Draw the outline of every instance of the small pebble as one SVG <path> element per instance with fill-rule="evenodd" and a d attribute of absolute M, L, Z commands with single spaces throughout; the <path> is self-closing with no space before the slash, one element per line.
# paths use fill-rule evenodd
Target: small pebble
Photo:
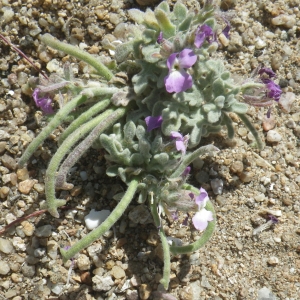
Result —
<path fill-rule="evenodd" d="M 271 114 L 271 116 L 269 118 L 267 117 L 264 118 L 262 123 L 263 129 L 264 131 L 268 131 L 274 128 L 275 128 L 276 124 L 276 120 L 274 116 L 274 115 Z"/>
<path fill-rule="evenodd" d="M 25 181 L 23 180 L 29 179 L 29 174 L 27 169 L 25 168 L 21 168 L 23 169 L 18 169 L 17 172 L 17 176 L 20 181 Z"/>
<path fill-rule="evenodd" d="M 243 171 L 244 167 L 242 162 L 240 161 L 236 161 L 232 163 L 230 167 L 230 170 L 234 173 L 241 173 Z"/>
<path fill-rule="evenodd" d="M 271 256 L 268 260 L 268 264 L 273 266 L 278 264 L 279 263 L 279 259 L 276 257 L 275 256 Z"/>
<path fill-rule="evenodd" d="M 6 261 L 0 260 L 0 275 L 5 275 L 9 273 L 10 271 L 10 267 L 8 263 Z"/>
<path fill-rule="evenodd" d="M 283 93 L 280 98 L 278 102 L 281 108 L 285 113 L 289 113 L 290 112 L 294 102 L 296 98 L 296 95 L 292 92 L 286 92 L 288 93 Z"/>
<path fill-rule="evenodd" d="M 57 242 L 53 240 L 47 242 L 47 253 L 50 258 L 54 260 L 56 259 L 58 254 L 57 255 L 58 246 Z"/>
<path fill-rule="evenodd" d="M 12 272 L 11 277 L 12 281 L 15 283 L 22 282 L 22 276 L 19 275 L 21 274 L 13 273 Z"/>
<path fill-rule="evenodd" d="M 21 224 L 23 227 L 23 231 L 26 236 L 31 236 L 33 235 L 34 229 L 35 229 L 33 224 L 27 221 L 23 221 Z"/>
<path fill-rule="evenodd" d="M 22 267 L 21 269 L 22 273 L 25 277 L 32 278 L 35 274 L 35 266 L 33 265 L 28 265 L 25 263 Z"/>
<path fill-rule="evenodd" d="M 145 300 L 149 299 L 152 290 L 149 284 L 141 284 L 141 286 L 139 288 L 139 293 L 140 299 Z"/>
<path fill-rule="evenodd" d="M 251 182 L 254 177 L 254 173 L 252 172 L 241 172 L 243 173 L 239 174 L 239 178 L 242 182 L 247 183 L 247 182 Z"/>
<path fill-rule="evenodd" d="M 25 194 L 29 194 L 29 193 L 34 185 L 37 181 L 32 179 L 27 179 L 19 183 L 18 188 L 21 193 Z"/>
<path fill-rule="evenodd" d="M 26 245 L 24 241 L 21 237 L 14 237 L 12 242 L 14 247 L 17 251 L 26 251 Z"/>
<path fill-rule="evenodd" d="M 0 197 L 1 199 L 5 199 L 9 193 L 10 192 L 10 188 L 6 186 L 4 186 L 0 188 Z"/>
<path fill-rule="evenodd" d="M 290 28 L 291 28 L 296 24 L 296 20 L 295 17 L 288 15 L 282 14 L 276 17 L 271 20 L 271 23 L 276 26 L 282 26 L 289 29 Z"/>
<path fill-rule="evenodd" d="M 267 137 L 267 141 L 270 142 L 274 142 L 274 143 L 278 142 L 282 140 L 282 136 L 276 131 L 274 130 L 270 130 L 269 132 L 268 130 Z"/>
<path fill-rule="evenodd" d="M 220 179 L 215 179 L 211 180 L 211 186 L 213 191 L 215 195 L 218 195 L 222 194 L 223 190 L 223 181 Z"/>
<path fill-rule="evenodd" d="M 94 275 L 92 279 L 93 287 L 92 287 L 94 291 L 98 291 L 99 292 L 103 291 L 107 291 L 111 289 L 111 288 L 114 284 L 114 281 L 113 281 L 111 276 L 107 276 L 105 277 L 97 275 Z"/>
<path fill-rule="evenodd" d="M 126 275 L 124 270 L 120 267 L 118 266 L 114 266 L 111 271 L 111 275 L 116 279 L 119 279 L 125 277 L 125 275 Z"/>
<path fill-rule="evenodd" d="M 92 209 L 89 214 L 84 217 L 85 222 L 86 226 L 89 230 L 92 230 L 97 227 L 105 221 L 110 214 L 110 211 L 108 210 L 94 211 L 96 210 Z"/>
<path fill-rule="evenodd" d="M 46 225 L 36 228 L 35 233 L 36 236 L 39 237 L 47 237 L 51 236 L 52 232 L 52 226 L 50 225 Z"/>
<path fill-rule="evenodd" d="M 3 238 L 0 238 L 0 251 L 4 253 L 8 254 L 13 252 L 13 246 L 12 242 Z"/>
<path fill-rule="evenodd" d="M 88 256 L 87 256 L 84 254 L 80 254 L 77 259 L 77 265 L 79 269 L 79 270 L 83 271 L 81 270 L 89 270 L 91 266 L 90 260 L 89 260 Z"/>

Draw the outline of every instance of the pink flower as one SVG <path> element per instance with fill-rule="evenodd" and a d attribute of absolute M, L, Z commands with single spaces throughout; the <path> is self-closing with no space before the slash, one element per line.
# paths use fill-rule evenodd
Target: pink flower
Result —
<path fill-rule="evenodd" d="M 185 91 L 190 88 L 191 88 L 193 83 L 191 75 L 187 73 L 185 69 L 192 67 L 196 63 L 197 57 L 194 52 L 190 49 L 184 49 L 179 53 L 175 53 L 171 54 L 167 60 L 167 65 L 169 69 L 169 73 L 164 79 L 166 90 L 170 93 L 174 92 L 177 93 Z"/>
<path fill-rule="evenodd" d="M 206 41 L 210 43 L 217 40 L 216 39 L 215 34 L 210 26 L 203 24 L 197 28 L 195 35 L 194 46 L 195 44 L 196 48 L 200 48 L 203 44 Z M 229 33 L 230 28 L 230 26 L 229 29 L 225 28 L 227 29 Z M 227 33 L 226 31 L 225 35 Z"/>
<path fill-rule="evenodd" d="M 188 140 L 188 136 L 182 136 L 179 132 L 171 131 L 171 138 L 176 140 L 175 141 L 176 149 L 184 154 L 186 153 L 186 149 Z"/>
<path fill-rule="evenodd" d="M 199 210 L 194 216 L 192 219 L 192 221 L 194 225 L 197 230 L 205 230 L 208 225 L 208 221 L 213 221 L 213 217 L 212 212 L 205 209 L 206 204 L 209 199 L 208 195 L 205 189 L 201 188 L 200 190 L 200 194 L 196 197 L 195 201 L 198 206 Z"/>
<path fill-rule="evenodd" d="M 161 126 L 161 125 L 163 121 L 162 116 L 152 117 L 153 116 L 149 116 L 145 118 L 145 121 L 147 126 L 147 130 L 148 132 L 156 128 L 162 127 Z"/>
<path fill-rule="evenodd" d="M 39 95 L 41 91 L 39 88 L 34 89 L 34 90 L 32 95 L 35 102 L 37 106 L 37 107 L 41 108 L 42 111 L 46 114 L 50 114 L 54 113 L 53 109 L 51 103 L 52 105 L 52 100 L 49 95 L 45 94 L 44 96 L 40 97 Z"/>

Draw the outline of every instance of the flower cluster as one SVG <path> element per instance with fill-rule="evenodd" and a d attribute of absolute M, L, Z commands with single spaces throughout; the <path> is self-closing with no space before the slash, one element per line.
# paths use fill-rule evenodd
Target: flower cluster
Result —
<path fill-rule="evenodd" d="M 183 92 L 192 87 L 193 83 L 192 76 L 185 70 L 191 68 L 195 64 L 197 60 L 197 56 L 192 49 L 186 48 L 179 53 L 175 52 L 170 55 L 167 60 L 167 66 L 169 70 L 169 74 L 164 78 L 165 85 L 167 92 L 171 93 L 175 92 L 176 93 Z M 216 41 L 216 35 L 210 26 L 203 24 L 196 29 L 194 40 L 194 46 L 199 49 L 204 43 L 206 41 L 209 43 Z M 157 43 L 161 44 L 164 41 L 162 31 L 157 38 Z"/>

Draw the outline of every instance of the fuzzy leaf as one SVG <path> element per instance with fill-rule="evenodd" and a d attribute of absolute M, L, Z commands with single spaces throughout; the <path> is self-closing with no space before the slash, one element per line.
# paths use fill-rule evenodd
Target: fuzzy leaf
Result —
<path fill-rule="evenodd" d="M 175 25 L 173 25 L 168 17 L 167 13 L 160 9 L 156 9 L 155 11 L 155 15 L 162 32 L 165 39 L 168 39 L 172 37 L 176 34 L 176 29 Z"/>
<path fill-rule="evenodd" d="M 175 18 L 176 22 L 176 24 L 178 24 L 180 23 L 186 18 L 188 10 L 187 9 L 185 5 L 179 2 L 176 2 L 173 9 L 173 14 Z"/>

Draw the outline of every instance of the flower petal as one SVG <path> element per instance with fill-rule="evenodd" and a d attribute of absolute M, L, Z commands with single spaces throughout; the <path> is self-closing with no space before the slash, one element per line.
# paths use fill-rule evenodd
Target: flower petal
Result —
<path fill-rule="evenodd" d="M 183 141 L 179 140 L 178 140 L 174 143 L 176 144 L 176 148 L 177 150 L 183 152 L 181 153 L 186 153 L 186 147 Z"/>
<path fill-rule="evenodd" d="M 271 69 L 266 67 L 261 67 L 263 68 L 259 69 L 258 74 L 261 75 L 263 79 L 263 76 L 262 75 L 266 74 L 269 78 L 272 78 L 276 76 L 275 72 Z"/>
<path fill-rule="evenodd" d="M 208 194 L 205 189 L 201 188 L 200 190 L 200 194 L 196 197 L 195 201 L 196 203 L 199 207 L 199 209 L 204 208 L 206 204 L 209 199 Z"/>
<path fill-rule="evenodd" d="M 167 66 L 169 70 L 169 72 L 172 72 L 172 70 L 176 60 L 177 60 L 177 54 L 179 53 L 173 53 L 168 57 L 167 62 Z"/>
<path fill-rule="evenodd" d="M 194 50 L 188 49 L 183 49 L 179 54 L 179 60 L 178 58 L 179 63 L 179 67 L 182 68 L 189 68 L 193 66 L 197 60 L 197 56 L 196 55 L 193 51 Z"/>
<path fill-rule="evenodd" d="M 205 24 L 204 24 L 200 26 L 199 26 L 196 32 L 195 36 L 194 45 L 198 48 L 200 48 L 203 44 L 205 41 L 205 40 L 211 43 L 215 40 L 215 35 L 211 27 Z"/>
<path fill-rule="evenodd" d="M 166 76 L 164 80 L 166 89 L 169 93 L 175 92 L 176 93 L 182 92 L 192 87 L 193 82 L 192 80 L 192 76 L 190 75 L 186 72 L 182 70 L 178 71 L 174 71 L 170 73 Z"/>
<path fill-rule="evenodd" d="M 175 131 L 171 131 L 171 133 L 170 137 L 174 139 L 179 139 L 183 141 L 183 137 L 180 133 Z"/>
<path fill-rule="evenodd" d="M 149 116 L 145 118 L 145 121 L 147 126 L 147 130 L 148 132 L 156 128 L 162 127 L 161 126 L 161 125 L 163 121 L 162 116 L 152 117 L 153 116 Z"/>
<path fill-rule="evenodd" d="M 213 216 L 211 211 L 209 211 L 204 208 L 202 209 L 196 213 L 192 219 L 192 221 L 194 225 L 197 230 L 205 230 L 208 225 L 208 221 L 212 221 L 213 220 Z"/>
<path fill-rule="evenodd" d="M 51 114 L 54 112 L 51 103 L 52 105 L 52 99 L 46 93 L 44 97 L 39 97 L 40 90 L 41 89 L 38 88 L 34 89 L 32 96 L 34 100 L 37 107 L 41 108 L 42 111 L 46 114 Z"/>

